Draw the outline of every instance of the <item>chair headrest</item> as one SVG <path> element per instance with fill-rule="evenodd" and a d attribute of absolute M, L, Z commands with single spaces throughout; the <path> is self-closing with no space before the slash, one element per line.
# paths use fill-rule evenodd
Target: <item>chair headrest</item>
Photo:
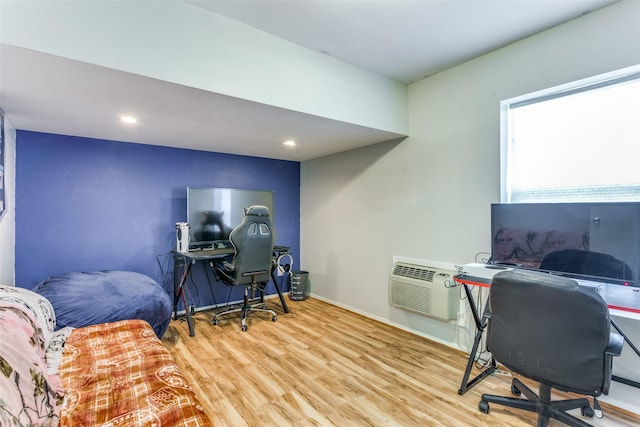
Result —
<path fill-rule="evenodd" d="M 245 208 L 245 216 L 257 216 L 262 217 L 269 216 L 269 209 L 265 206 L 259 205 L 255 205 L 247 208 Z"/>

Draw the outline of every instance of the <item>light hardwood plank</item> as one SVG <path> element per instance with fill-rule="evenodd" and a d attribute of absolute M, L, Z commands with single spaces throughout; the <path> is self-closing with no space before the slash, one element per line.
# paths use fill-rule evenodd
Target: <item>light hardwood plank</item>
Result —
<path fill-rule="evenodd" d="M 242 333 L 238 317 L 231 316 L 221 319 L 215 327 L 211 322 L 212 312 L 197 313 L 194 317 L 197 336 L 189 337 L 186 321 L 172 321 L 163 340 L 197 394 L 205 410 L 216 425 L 223 426 L 509 426 L 515 427 L 536 425 L 535 414 L 493 405 L 489 414 L 483 414 L 476 408 L 482 393 L 510 395 L 510 377 L 491 376 L 460 397 L 457 393 L 466 362 L 466 355 L 454 349 L 315 299 L 296 303 L 289 302 L 291 313 L 285 315 L 275 300 L 269 301 L 279 314 L 277 322 L 272 322 L 269 316 L 251 315 L 248 322 L 249 330 Z M 628 427 L 640 425 L 640 416 L 603 404 L 605 418 L 586 420 L 596 426 Z M 566 397 L 564 393 L 556 392 L 554 398 Z M 552 420 L 551 426 L 563 425 Z"/>

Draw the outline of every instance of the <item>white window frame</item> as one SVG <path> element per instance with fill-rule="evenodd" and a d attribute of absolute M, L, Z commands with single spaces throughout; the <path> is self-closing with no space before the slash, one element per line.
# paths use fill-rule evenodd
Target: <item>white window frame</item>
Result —
<path fill-rule="evenodd" d="M 514 106 L 539 102 L 586 91 L 634 80 L 640 80 L 640 65 L 638 65 L 565 84 L 504 100 L 500 102 L 500 199 L 502 203 L 511 203 L 511 198 L 509 192 L 509 184 L 511 149 L 511 128 L 509 120 L 509 112 Z M 561 203 L 564 200 L 556 200 Z"/>

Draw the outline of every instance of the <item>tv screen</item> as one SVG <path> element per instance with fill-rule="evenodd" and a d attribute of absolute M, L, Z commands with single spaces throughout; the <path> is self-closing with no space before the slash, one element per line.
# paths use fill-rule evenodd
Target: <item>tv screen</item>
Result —
<path fill-rule="evenodd" d="M 190 236 L 189 249 L 209 248 L 228 244 L 229 234 L 234 228 L 242 222 L 245 208 L 255 205 L 265 205 L 269 210 L 272 222 L 275 222 L 273 192 L 269 191 L 233 189 L 225 188 L 196 188 L 188 187 L 187 192 L 187 221 L 190 226 L 189 232 Z"/>
<path fill-rule="evenodd" d="M 492 263 L 509 265 L 561 274 L 581 279 L 635 286 L 639 286 L 640 203 L 528 203 L 524 204 L 491 204 Z"/>

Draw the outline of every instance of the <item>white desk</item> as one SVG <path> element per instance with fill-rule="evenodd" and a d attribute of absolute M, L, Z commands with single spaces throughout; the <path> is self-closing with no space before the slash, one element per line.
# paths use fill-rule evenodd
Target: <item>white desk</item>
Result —
<path fill-rule="evenodd" d="M 616 381 L 612 381 L 609 394 L 601 396 L 601 400 L 635 413 L 640 414 L 640 388 L 632 386 L 619 382 L 629 380 L 634 383 L 640 383 L 640 357 L 634 350 L 632 346 L 640 346 L 640 288 L 634 288 L 597 282 L 578 280 L 581 286 L 592 288 L 601 295 L 608 305 L 613 323 L 619 327 L 626 339 L 625 345 L 621 356 L 614 358 L 613 367 L 613 374 Z M 470 297 L 469 286 L 478 286 L 488 288 L 494 275 L 510 268 L 502 268 L 476 263 L 463 266 L 461 274 L 454 277 L 455 282 L 465 287 L 477 326 L 484 328 L 486 318 L 480 316 L 475 309 L 475 303 Z M 494 368 L 490 367 L 485 371 L 469 382 L 470 365 L 468 366 L 458 393 L 462 394 L 493 372 Z M 483 333 L 480 328 L 475 340 L 478 341 Z M 473 361 L 474 355 L 470 355 L 469 360 Z"/>

